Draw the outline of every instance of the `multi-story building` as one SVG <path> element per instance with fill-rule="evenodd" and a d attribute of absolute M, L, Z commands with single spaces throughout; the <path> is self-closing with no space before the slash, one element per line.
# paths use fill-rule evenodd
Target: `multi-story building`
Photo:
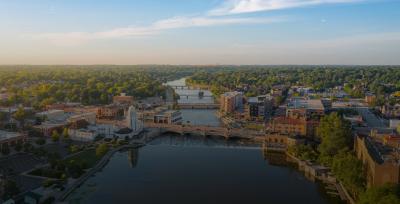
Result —
<path fill-rule="evenodd" d="M 53 131 L 61 132 L 67 125 L 67 123 L 65 122 L 56 123 L 54 122 L 45 122 L 41 124 L 33 126 L 33 128 L 40 132 L 46 137 L 50 137 L 52 135 Z"/>
<path fill-rule="evenodd" d="M 27 134 L 23 133 L 15 132 L 11 132 L 0 130 L 0 152 L 3 147 L 3 146 L 7 145 L 9 146 L 14 145 L 18 143 L 24 143 L 27 139 Z"/>
<path fill-rule="evenodd" d="M 285 117 L 277 117 L 275 118 L 274 118 L 268 123 L 267 130 L 271 132 L 283 134 L 292 135 L 297 135 L 306 136 L 307 134 L 307 124 L 305 120 L 300 119 L 296 119 Z"/>
<path fill-rule="evenodd" d="M 181 124 L 182 122 L 182 116 L 180 111 L 172 110 L 165 110 L 167 111 L 160 112 L 155 115 L 154 116 L 154 123 L 175 124 Z"/>
<path fill-rule="evenodd" d="M 366 93 L 365 96 L 365 102 L 369 104 L 373 103 L 376 99 L 376 95 L 371 93 Z"/>
<path fill-rule="evenodd" d="M 108 106 L 104 106 L 97 109 L 97 111 L 96 115 L 97 119 L 103 119 L 110 120 L 114 120 L 123 118 L 124 114 L 124 108 L 120 106 L 116 105 L 106 105 Z"/>
<path fill-rule="evenodd" d="M 163 108 L 158 108 L 153 110 L 145 111 L 138 113 L 138 120 L 142 121 L 145 123 L 155 123 L 174 124 L 181 124 L 183 120 L 181 112 L 176 110 L 170 110 Z"/>
<path fill-rule="evenodd" d="M 381 186 L 387 183 L 399 184 L 400 176 L 400 169 L 399 162 L 398 147 L 394 147 L 388 143 L 385 143 L 367 135 L 362 135 L 358 134 L 355 138 L 354 147 L 356 151 L 357 156 L 363 163 L 366 170 L 367 176 L 367 186 Z M 388 138 L 392 142 L 396 142 L 392 139 Z"/>
<path fill-rule="evenodd" d="M 67 119 L 68 122 L 71 123 L 81 120 L 84 120 L 91 124 L 95 124 L 96 122 L 96 113 L 94 112 L 85 112 L 87 113 L 83 113 L 75 115 L 72 116 Z"/>
<path fill-rule="evenodd" d="M 124 93 L 122 93 L 118 96 L 114 96 L 113 98 L 113 102 L 114 104 L 129 105 L 133 105 L 134 101 L 134 100 L 133 96 L 128 96 Z"/>
<path fill-rule="evenodd" d="M 290 118 L 304 118 L 307 120 L 311 119 L 315 119 L 317 120 L 321 118 L 325 113 L 325 109 L 321 101 L 322 100 L 314 99 L 292 98 L 294 99 L 291 99 L 287 106 L 286 112 L 286 116 Z"/>
<path fill-rule="evenodd" d="M 221 112 L 227 114 L 233 113 L 234 112 L 243 108 L 243 93 L 235 91 L 236 92 L 227 92 L 221 95 L 220 100 L 220 105 L 221 103 L 220 110 Z"/>
<path fill-rule="evenodd" d="M 274 102 L 272 97 L 268 95 L 262 95 L 264 96 L 250 97 L 248 100 L 248 106 L 249 110 L 248 112 L 249 116 L 251 119 L 255 119 L 261 117 L 264 119 L 268 119 L 271 117 L 273 109 Z"/>

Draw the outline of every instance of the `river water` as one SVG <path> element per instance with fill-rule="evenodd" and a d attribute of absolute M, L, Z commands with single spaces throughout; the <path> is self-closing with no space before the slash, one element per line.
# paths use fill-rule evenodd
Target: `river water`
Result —
<path fill-rule="evenodd" d="M 337 201 L 326 195 L 323 186 L 307 179 L 302 173 L 298 171 L 287 161 L 284 154 L 277 154 L 267 153 L 257 145 L 239 141 L 229 141 L 219 138 L 208 138 L 192 136 L 163 135 L 140 149 L 133 149 L 116 153 L 102 170 L 89 179 L 79 188 L 74 191 L 67 199 L 69 203 L 88 203 L 92 204 L 121 203 L 137 203 L 141 204 L 154 203 L 191 204 L 203 203 L 234 204 L 269 203 L 273 204 L 310 203 L 336 203 Z M 216 117 L 213 110 L 182 110 L 184 119 L 196 124 L 219 125 L 219 121 Z"/>

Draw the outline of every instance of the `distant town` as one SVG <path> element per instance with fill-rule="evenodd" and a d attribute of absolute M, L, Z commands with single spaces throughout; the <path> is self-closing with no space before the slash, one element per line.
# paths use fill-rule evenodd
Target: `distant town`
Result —
<path fill-rule="evenodd" d="M 0 67 L 0 194 L 2 203 L 45 203 L 68 202 L 68 198 L 92 176 L 106 166 L 114 154 L 125 149 L 139 149 L 152 141 L 170 134 L 180 137 L 190 137 L 219 138 L 223 140 L 256 145 L 269 158 L 271 153 L 281 155 L 310 180 L 323 182 L 325 194 L 342 203 L 367 203 L 374 199 L 387 199 L 387 203 L 400 203 L 400 198 L 396 192 L 399 188 L 400 176 L 400 68 L 392 66 L 243 66 L 157 66 L 153 67 L 127 66 L 109 67 L 105 66 L 72 67 L 38 67 L 32 66 Z M 215 117 L 216 123 L 201 123 L 200 113 L 206 111 L 209 117 Z M 188 118 L 187 111 L 194 117 Z"/>

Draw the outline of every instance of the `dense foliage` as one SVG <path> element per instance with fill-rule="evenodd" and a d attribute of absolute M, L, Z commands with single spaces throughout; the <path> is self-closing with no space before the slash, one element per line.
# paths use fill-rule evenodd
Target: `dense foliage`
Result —
<path fill-rule="evenodd" d="M 317 129 L 317 136 L 321 139 L 321 143 L 318 148 L 320 154 L 319 158 L 320 162 L 326 165 L 331 166 L 333 158 L 341 151 L 350 149 L 352 141 L 352 134 L 349 122 L 344 120 L 336 113 L 332 113 L 326 116 L 321 119 L 319 127 Z"/>
<path fill-rule="evenodd" d="M 217 70 L 213 72 L 208 71 L 198 72 L 186 80 L 190 83 L 210 86 L 212 90 L 216 95 L 227 89 L 231 90 L 239 88 L 244 88 L 249 96 L 264 94 L 273 86 L 282 84 L 291 85 L 299 85 L 308 86 L 318 90 L 323 90 L 337 86 L 343 86 L 346 82 L 345 90 L 351 95 L 357 97 L 364 95 L 364 88 L 378 94 L 382 94 L 395 91 L 400 89 L 400 68 L 391 66 L 365 66 L 361 67 L 357 66 L 352 67 L 346 66 L 277 66 L 273 67 L 253 66 L 246 66 L 242 67 L 236 67 L 236 69 L 227 69 Z"/>
<path fill-rule="evenodd" d="M 356 158 L 351 150 L 351 146 L 353 139 L 350 124 L 342 118 L 336 113 L 331 113 L 331 114 L 323 117 L 317 130 L 317 134 L 321 140 L 321 144 L 318 146 L 319 156 L 318 160 L 323 164 L 331 167 L 332 171 L 335 175 L 353 195 L 353 198 L 357 198 L 365 188 L 365 176 L 363 172 L 363 166 L 361 161 Z"/>
<path fill-rule="evenodd" d="M 362 193 L 358 202 L 360 204 L 400 204 L 400 186 L 398 185 L 392 185 L 388 184 L 382 187 L 372 187 L 368 189 L 363 193 Z"/>
<path fill-rule="evenodd" d="M 78 102 L 89 105 L 98 104 L 106 104 L 111 102 L 113 96 L 117 95 L 124 92 L 137 98 L 159 95 L 163 97 L 165 89 L 162 85 L 163 82 L 185 76 L 193 72 L 193 69 L 185 70 L 183 68 L 175 69 L 167 67 L 151 69 L 141 68 L 134 66 L 130 67 L 110 66 L 57 66 L 53 67 L 49 66 L 31 66 L 23 67 L 17 66 L 15 67 L 0 67 L 0 87 L 1 91 L 9 94 L 9 100 L 0 102 L 4 105 L 12 105 L 21 104 L 38 108 L 42 108 L 46 105 L 58 102 Z"/>

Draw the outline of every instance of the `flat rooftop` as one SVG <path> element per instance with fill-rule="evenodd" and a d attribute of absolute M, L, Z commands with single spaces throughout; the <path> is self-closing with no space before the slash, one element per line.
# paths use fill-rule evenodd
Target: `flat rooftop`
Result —
<path fill-rule="evenodd" d="M 11 132 L 0 130 L 0 141 L 9 139 L 21 136 L 21 133 L 15 132 Z"/>
<path fill-rule="evenodd" d="M 233 91 L 235 92 L 227 92 L 223 94 L 223 95 L 227 97 L 231 96 L 232 97 L 237 95 L 241 95 L 243 93 L 241 92 Z"/>
<path fill-rule="evenodd" d="M 288 104 L 288 108 L 297 109 L 302 109 L 302 108 L 306 109 L 323 110 L 324 110 L 324 107 L 321 100 L 317 99 L 306 99 L 294 98 L 296 99 L 292 99 Z"/>

